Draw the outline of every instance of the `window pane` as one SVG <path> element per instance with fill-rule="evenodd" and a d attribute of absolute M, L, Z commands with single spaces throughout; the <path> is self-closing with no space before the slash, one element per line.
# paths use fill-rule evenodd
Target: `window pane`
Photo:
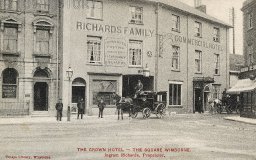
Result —
<path fill-rule="evenodd" d="M 17 28 L 10 28 L 6 27 L 4 28 L 4 32 L 3 47 L 4 51 L 15 52 L 17 52 L 17 41 L 18 37 Z"/>
<path fill-rule="evenodd" d="M 138 41 L 130 41 L 129 44 L 130 49 L 129 50 L 129 65 L 140 66 L 142 65 L 142 42 Z"/>
<path fill-rule="evenodd" d="M 87 46 L 88 62 L 91 63 L 101 63 L 101 38 L 97 37 L 88 37 Z"/>

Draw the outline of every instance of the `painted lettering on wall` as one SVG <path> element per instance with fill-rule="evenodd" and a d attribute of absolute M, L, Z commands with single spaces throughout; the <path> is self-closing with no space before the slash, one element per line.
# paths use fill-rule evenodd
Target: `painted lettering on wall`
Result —
<path fill-rule="evenodd" d="M 112 66 L 125 66 L 127 61 L 127 44 L 125 40 L 116 38 L 107 38 L 105 41 L 105 65 Z"/>
<path fill-rule="evenodd" d="M 94 23 L 89 23 L 81 22 L 77 21 L 76 25 L 76 29 L 79 30 L 83 30 L 97 32 L 105 33 L 118 34 L 122 34 L 136 36 L 148 37 L 152 37 L 154 34 L 154 30 L 142 28 L 134 27 L 126 27 L 111 25 L 100 24 Z"/>
<path fill-rule="evenodd" d="M 201 47 L 215 50 L 220 51 L 224 51 L 224 49 L 222 45 L 215 43 L 208 42 L 204 40 L 200 40 L 193 38 L 186 37 L 169 33 L 170 34 L 162 35 L 160 37 L 160 50 L 162 46 L 163 49 L 164 42 L 165 43 L 169 41 L 169 40 L 173 43 L 189 43 L 187 44 L 197 46 Z"/>

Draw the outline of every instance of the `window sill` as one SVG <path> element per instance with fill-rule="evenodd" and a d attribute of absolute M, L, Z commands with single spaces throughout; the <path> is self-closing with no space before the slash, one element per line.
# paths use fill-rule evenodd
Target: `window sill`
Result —
<path fill-rule="evenodd" d="M 202 72 L 195 72 L 195 74 L 202 74 Z"/>
<path fill-rule="evenodd" d="M 55 16 L 54 15 L 49 13 L 50 12 L 36 12 L 35 11 L 34 16 L 46 16 L 51 18 Z"/>
<path fill-rule="evenodd" d="M 90 17 L 86 17 L 86 19 L 95 20 L 103 21 L 103 19 L 101 18 L 96 18 Z"/>
<path fill-rule="evenodd" d="M 168 108 L 183 108 L 183 106 L 181 105 L 168 105 Z"/>
<path fill-rule="evenodd" d="M 103 66 L 103 63 L 93 63 L 87 62 L 87 65 L 98 66 Z"/>
<path fill-rule="evenodd" d="M 145 25 L 141 22 L 142 23 L 136 22 L 138 23 L 129 21 L 129 24 L 138 25 Z"/>
<path fill-rule="evenodd" d="M 21 14 L 22 12 L 18 10 L 12 10 L 0 9 L 0 12 L 10 13 Z"/>
<path fill-rule="evenodd" d="M 176 29 L 172 28 L 173 33 L 174 32 L 181 33 L 180 30 L 181 29 Z"/>
<path fill-rule="evenodd" d="M 133 65 L 129 65 L 128 68 L 142 68 L 141 64 L 140 66 Z"/>
<path fill-rule="evenodd" d="M 247 30 L 248 32 L 254 29 L 253 28 L 253 27 L 249 28 Z"/>
<path fill-rule="evenodd" d="M 18 52 L 11 52 L 5 51 L 1 51 L 1 54 L 4 56 L 15 57 L 19 57 L 20 55 L 20 53 Z"/>
<path fill-rule="evenodd" d="M 202 38 L 202 35 L 199 36 L 195 35 L 195 37 L 200 38 Z"/>
<path fill-rule="evenodd" d="M 220 74 L 214 74 L 214 76 L 220 76 Z"/>
<path fill-rule="evenodd" d="M 171 69 L 171 71 L 176 72 L 181 72 L 180 69 Z"/>
<path fill-rule="evenodd" d="M 53 57 L 49 54 L 42 54 L 36 53 L 32 55 L 36 58 L 49 58 Z"/>

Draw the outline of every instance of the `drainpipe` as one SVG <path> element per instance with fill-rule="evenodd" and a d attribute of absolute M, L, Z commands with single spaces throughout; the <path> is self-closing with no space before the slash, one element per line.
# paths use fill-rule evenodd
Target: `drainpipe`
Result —
<path fill-rule="evenodd" d="M 159 1 L 156 6 L 155 15 L 156 13 L 156 52 L 155 67 L 155 85 L 154 83 L 155 87 L 155 91 L 158 91 L 158 86 L 157 88 L 158 82 L 158 69 L 159 53 Z"/>

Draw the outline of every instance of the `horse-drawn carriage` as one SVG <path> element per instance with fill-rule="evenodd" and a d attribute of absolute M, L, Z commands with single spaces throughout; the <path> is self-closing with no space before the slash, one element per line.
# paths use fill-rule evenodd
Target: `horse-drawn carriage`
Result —
<path fill-rule="evenodd" d="M 127 98 L 121 97 L 119 95 L 119 99 L 117 96 L 117 101 L 118 101 L 117 105 L 118 115 L 118 120 L 120 112 L 123 119 L 123 112 L 129 112 L 129 116 L 136 118 L 139 112 L 142 112 L 143 118 L 147 118 L 150 117 L 151 113 L 156 114 L 156 115 L 158 118 L 162 118 L 165 114 L 166 110 L 167 96 L 167 92 L 160 92 L 146 91 L 142 91 L 141 93 L 137 95 L 133 98 L 131 98 L 125 97 Z"/>
<path fill-rule="evenodd" d="M 151 113 L 156 114 L 156 116 L 159 118 L 163 118 L 161 117 L 165 116 L 167 99 L 167 92 L 163 91 L 161 92 L 145 91 L 144 91 L 140 94 L 139 94 L 137 98 L 133 99 L 134 103 L 133 102 L 133 107 L 131 111 L 131 116 L 134 118 L 136 118 L 138 114 L 138 112 L 142 112 L 143 118 L 149 118 L 151 114 Z"/>

